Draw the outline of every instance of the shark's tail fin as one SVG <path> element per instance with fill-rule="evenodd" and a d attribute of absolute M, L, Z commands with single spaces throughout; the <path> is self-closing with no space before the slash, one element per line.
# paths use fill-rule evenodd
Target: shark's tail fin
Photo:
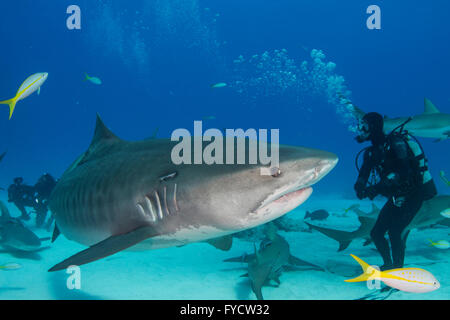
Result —
<path fill-rule="evenodd" d="M 89 80 L 89 77 L 87 73 L 85 72 L 84 74 L 85 76 L 83 81 L 85 81 Z"/>
<path fill-rule="evenodd" d="M 343 281 L 348 282 L 361 282 L 365 281 L 370 280 L 377 277 L 379 278 L 379 273 L 381 272 L 375 269 L 365 262 L 358 257 L 354 255 L 350 255 L 359 263 L 363 270 L 363 273 L 359 276 L 355 278 L 346 280 Z"/>
<path fill-rule="evenodd" d="M 0 100 L 0 104 L 4 104 L 9 105 L 10 110 L 9 119 L 11 119 L 13 113 L 17 102 L 17 100 L 16 98 L 12 98 L 12 99 L 1 101 Z"/>

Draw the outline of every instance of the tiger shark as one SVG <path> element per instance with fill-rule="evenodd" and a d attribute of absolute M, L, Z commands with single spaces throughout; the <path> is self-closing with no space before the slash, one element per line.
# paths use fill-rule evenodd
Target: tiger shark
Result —
<path fill-rule="evenodd" d="M 305 222 L 308 225 L 313 229 L 339 242 L 338 252 L 346 249 L 353 240 L 361 238 L 366 240 L 365 245 L 369 244 L 371 241 L 370 233 L 374 226 L 380 210 L 373 204 L 371 213 L 365 213 L 356 207 L 351 208 L 358 216 L 358 218 L 361 224 L 357 230 L 351 231 L 338 230 L 330 228 L 316 226 Z M 444 195 L 440 195 L 424 202 L 421 208 L 411 222 L 405 229 L 403 233 L 403 236 L 413 229 L 428 227 L 435 224 L 441 224 L 446 226 L 450 226 L 450 220 L 443 217 L 440 213 L 444 210 L 450 207 L 450 196 Z"/>
<path fill-rule="evenodd" d="M 280 217 L 303 203 L 312 193 L 311 186 L 320 180 L 333 169 L 338 160 L 336 154 L 314 149 L 279 145 L 279 167 L 273 176 L 260 175 L 261 165 L 243 164 L 229 165 L 213 164 L 189 165 L 184 163 L 176 165 L 171 161 L 171 152 L 176 143 L 168 139 L 150 139 L 134 142 L 124 141 L 111 132 L 97 115 L 97 122 L 93 139 L 88 149 L 63 174 L 50 196 L 49 206 L 54 215 L 56 223 L 53 239 L 61 232 L 67 238 L 90 247 L 53 266 L 49 271 L 61 270 L 71 265 L 82 265 L 109 256 L 125 249 L 146 250 L 176 246 L 217 238 L 260 225 Z"/>
<path fill-rule="evenodd" d="M 438 109 L 429 99 L 425 98 L 424 101 L 424 112 L 421 114 L 409 117 L 390 118 L 386 117 L 384 119 L 384 129 L 385 134 L 389 134 L 393 130 L 404 124 L 404 129 L 414 136 L 428 138 L 435 138 L 435 141 L 442 141 L 450 138 L 450 114 L 442 113 Z M 355 116 L 360 119 L 366 114 L 356 106 L 352 105 L 353 107 Z"/>

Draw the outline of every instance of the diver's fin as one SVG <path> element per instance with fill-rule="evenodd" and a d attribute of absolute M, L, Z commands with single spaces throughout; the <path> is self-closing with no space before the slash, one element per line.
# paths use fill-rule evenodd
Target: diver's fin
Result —
<path fill-rule="evenodd" d="M 352 233 L 352 232 L 337 230 L 320 227 L 304 222 L 313 229 L 339 242 L 339 247 L 338 252 L 344 250 L 348 247 L 352 240 L 348 238 Z"/>
<path fill-rule="evenodd" d="M 54 230 L 52 235 L 51 242 L 52 243 L 57 239 L 60 234 L 60 231 L 55 222 Z"/>
<path fill-rule="evenodd" d="M 220 250 L 225 251 L 229 251 L 232 246 L 232 239 L 233 239 L 232 235 L 229 235 L 225 236 L 208 240 L 204 242 L 206 242 L 211 245 Z"/>
<path fill-rule="evenodd" d="M 324 271 L 324 269 L 318 266 L 308 262 L 300 259 L 292 255 L 290 255 L 288 260 L 290 265 L 297 267 L 307 267 L 311 268 L 309 270 L 314 269 L 312 270 L 317 270 Z M 298 268 L 297 269 L 298 271 Z"/>
<path fill-rule="evenodd" d="M 9 106 L 10 110 L 9 119 L 11 119 L 13 113 L 17 102 L 16 98 L 13 98 L 8 100 L 2 101 L 0 101 L 0 104 L 7 104 Z"/>
<path fill-rule="evenodd" d="M 424 101 L 424 113 L 427 114 L 431 114 L 440 113 L 440 112 L 429 99 L 425 98 Z"/>
<path fill-rule="evenodd" d="M 366 246 L 372 243 L 372 240 L 370 239 L 366 239 L 364 243 L 363 242 L 363 246 Z"/>
<path fill-rule="evenodd" d="M 363 270 L 363 273 L 359 276 L 355 278 L 351 279 L 343 280 L 346 282 L 361 282 L 366 281 L 372 278 L 378 276 L 380 272 L 372 267 L 368 264 L 356 256 L 351 254 L 352 257 L 359 263 Z"/>
<path fill-rule="evenodd" d="M 80 266 L 106 257 L 128 248 L 146 239 L 159 235 L 153 227 L 145 226 L 136 229 L 130 232 L 113 236 L 110 237 L 76 254 L 61 262 L 49 269 L 50 272 L 65 269 L 72 265 Z"/>

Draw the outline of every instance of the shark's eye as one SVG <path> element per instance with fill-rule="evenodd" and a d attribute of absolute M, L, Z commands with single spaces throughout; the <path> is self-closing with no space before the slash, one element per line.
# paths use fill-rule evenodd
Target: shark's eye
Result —
<path fill-rule="evenodd" d="M 281 171 L 280 168 L 276 167 L 272 167 L 271 169 L 270 167 L 270 170 L 272 177 L 277 177 L 281 175 Z"/>

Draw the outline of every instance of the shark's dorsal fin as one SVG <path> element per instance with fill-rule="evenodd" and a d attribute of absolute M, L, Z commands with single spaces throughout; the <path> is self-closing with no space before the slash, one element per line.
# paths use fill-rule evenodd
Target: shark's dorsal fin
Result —
<path fill-rule="evenodd" d="M 99 115 L 100 114 L 97 114 L 96 125 L 94 135 L 89 148 L 90 149 L 98 145 L 98 144 L 106 142 L 121 141 L 121 139 L 116 136 L 111 130 L 106 127 Z"/>
<path fill-rule="evenodd" d="M 440 112 L 429 99 L 425 98 L 424 101 L 424 113 L 427 114 L 431 114 L 440 113 Z"/>

